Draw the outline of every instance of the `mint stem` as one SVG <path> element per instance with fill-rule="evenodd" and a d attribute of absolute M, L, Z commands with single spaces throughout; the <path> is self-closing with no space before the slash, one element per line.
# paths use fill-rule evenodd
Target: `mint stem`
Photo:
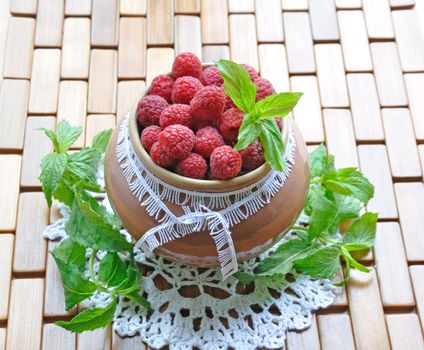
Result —
<path fill-rule="evenodd" d="M 102 286 L 96 277 L 94 273 L 94 260 L 96 256 L 98 251 L 94 249 L 93 249 L 92 253 L 89 259 L 89 273 L 91 278 L 93 282 L 97 287 L 97 289 L 101 291 L 112 295 L 113 297 L 114 295 L 114 293 L 110 291 L 106 288 Z"/>

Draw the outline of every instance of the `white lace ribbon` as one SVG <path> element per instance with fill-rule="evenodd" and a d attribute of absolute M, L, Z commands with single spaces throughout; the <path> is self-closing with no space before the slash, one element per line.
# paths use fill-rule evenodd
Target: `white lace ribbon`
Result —
<path fill-rule="evenodd" d="M 296 143 L 291 127 L 288 131 L 288 140 L 284 156 L 287 166 L 285 171 L 272 171 L 262 179 L 257 182 L 242 189 L 221 193 L 204 192 L 192 191 L 178 188 L 163 181 L 150 172 L 136 154 L 132 146 L 129 134 L 129 112 L 122 122 L 117 141 L 116 154 L 122 170 L 131 191 L 148 213 L 158 221 L 158 225 L 145 233 L 136 245 L 148 253 L 167 243 L 192 233 L 202 231 L 207 227 L 216 246 L 223 280 L 237 272 L 238 267 L 235 249 L 231 236 L 230 228 L 254 214 L 270 202 L 271 198 L 280 190 L 290 175 L 295 159 Z M 180 205 L 185 213 L 180 216 L 175 215 L 165 204 L 164 200 Z"/>

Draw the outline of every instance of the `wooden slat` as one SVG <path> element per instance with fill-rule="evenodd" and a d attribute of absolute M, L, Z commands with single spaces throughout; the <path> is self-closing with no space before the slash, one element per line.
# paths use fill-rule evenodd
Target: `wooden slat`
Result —
<path fill-rule="evenodd" d="M 38 0 L 38 5 L 35 38 L 35 46 L 60 47 L 62 40 L 62 34 L 65 0 Z"/>
<path fill-rule="evenodd" d="M 339 9 L 360 9 L 362 5 L 362 0 L 335 0 L 336 8 Z"/>
<path fill-rule="evenodd" d="M 58 121 L 62 120 L 66 120 L 73 126 L 81 126 L 85 131 L 85 124 L 87 105 L 87 91 L 88 89 L 87 82 L 83 81 L 62 81 L 60 84 L 59 103 L 58 110 Z M 84 131 L 79 138 L 74 142 L 73 148 L 81 148 L 84 144 Z"/>
<path fill-rule="evenodd" d="M 290 90 L 290 85 L 287 61 L 286 55 L 286 51 L 284 45 L 276 44 L 263 44 L 258 47 L 259 54 L 259 58 L 260 72 L 261 77 L 268 79 L 272 83 L 274 87 L 277 92 L 284 92 Z"/>
<path fill-rule="evenodd" d="M 253 13 L 255 10 L 255 4 L 254 0 L 228 0 L 228 9 L 230 13 Z"/>
<path fill-rule="evenodd" d="M 308 13 L 299 13 L 284 13 L 283 17 L 288 63 L 290 73 L 315 73 L 315 63 L 313 45 L 310 23 Z"/>
<path fill-rule="evenodd" d="M 118 77 L 123 79 L 128 78 L 144 78 L 146 73 L 146 20 L 143 18 L 122 18 L 120 21 L 120 27 L 118 57 Z"/>
<path fill-rule="evenodd" d="M 93 0 L 92 6 L 91 37 L 91 45 L 98 47 L 116 47 L 118 43 L 119 27 L 119 0 Z"/>
<path fill-rule="evenodd" d="M 422 234 L 424 231 L 424 217 L 422 214 L 422 204 L 424 200 L 424 187 L 423 183 L 395 183 L 395 192 L 398 206 L 400 222 L 402 231 L 403 239 L 405 245 L 406 255 L 409 262 L 424 262 L 424 242 L 422 239 Z"/>
<path fill-rule="evenodd" d="M 390 347 L 386 325 L 375 270 L 369 273 L 365 273 L 354 270 L 351 273 L 351 279 L 348 286 L 349 309 L 352 323 L 355 342 L 357 350 L 374 349 L 390 349 Z M 366 314 L 366 319 L 363 318 Z"/>
<path fill-rule="evenodd" d="M 403 307 L 414 306 L 415 304 L 410 277 L 399 224 L 394 222 L 378 223 L 374 250 L 376 258 L 378 262 L 377 269 L 377 273 L 379 281 L 382 301 L 384 307 Z"/>
<path fill-rule="evenodd" d="M 0 155 L 0 191 L 1 195 L 0 208 L 0 231 L 15 231 L 17 209 L 18 205 L 19 183 L 21 168 L 21 155 Z"/>
<path fill-rule="evenodd" d="M 229 15 L 230 31 L 230 47 L 231 59 L 236 62 L 248 64 L 258 70 L 259 66 L 257 50 L 257 44 L 255 26 L 255 16 L 251 15 Z M 243 40 L 239 40 L 241 36 L 243 36 Z"/>
<path fill-rule="evenodd" d="M 120 11 L 121 15 L 130 16 L 142 16 L 146 15 L 147 1 L 145 0 L 121 0 L 120 3 Z"/>
<path fill-rule="evenodd" d="M 119 120 L 134 104 L 138 102 L 139 98 L 143 95 L 145 88 L 145 81 L 122 81 L 118 83 L 117 108 L 117 120 Z"/>
<path fill-rule="evenodd" d="M 66 18 L 64 26 L 64 33 L 62 51 L 61 76 L 62 78 L 81 79 L 87 79 L 89 70 L 90 48 L 90 20 L 87 18 Z"/>
<path fill-rule="evenodd" d="M 415 267 L 414 265 L 409 267 L 416 303 L 417 307 L 417 311 L 420 318 L 422 330 L 424 331 L 424 266 L 416 265 Z"/>
<path fill-rule="evenodd" d="M 29 90 L 29 82 L 25 80 L 17 80 L 7 79 L 2 82 L 0 89 L 0 114 L 1 118 L 0 137 L 0 148 L 18 150 L 23 148 L 24 136 L 26 121 Z"/>
<path fill-rule="evenodd" d="M 315 50 L 317 66 L 317 73 L 321 96 L 321 103 L 323 107 L 349 107 L 349 99 L 348 95 L 341 48 L 339 44 L 321 44 L 319 45 L 315 45 Z"/>
<path fill-rule="evenodd" d="M 416 0 L 390 0 L 390 6 L 393 8 L 408 8 L 412 7 L 416 4 Z"/>
<path fill-rule="evenodd" d="M 280 42 L 284 40 L 281 0 L 255 0 L 256 12 L 255 10 L 256 16 L 257 38 L 259 42 Z"/>
<path fill-rule="evenodd" d="M 0 3 L 0 82 L 2 77 L 3 72 L 4 60 L 5 50 L 7 39 L 7 35 L 9 22 L 12 16 L 10 12 L 10 0 L 7 0 Z"/>
<path fill-rule="evenodd" d="M 95 330 L 91 332 L 87 332 L 83 333 L 77 335 L 77 350 L 91 350 L 95 349 L 110 350 L 111 346 L 112 330 L 110 325 L 105 328 Z"/>
<path fill-rule="evenodd" d="M 335 299 L 333 304 L 332 307 L 337 308 L 343 308 L 343 309 L 347 307 L 348 303 L 346 291 L 346 287 L 344 285 L 342 286 L 336 286 L 335 289 Z M 344 275 L 341 267 L 339 270 L 335 280 L 337 281 L 341 281 L 344 279 Z"/>
<path fill-rule="evenodd" d="M 392 109 L 384 108 L 382 113 L 388 151 L 392 173 L 393 177 L 419 177 L 422 175 L 418 152 L 417 149 L 410 114 L 408 109 L 400 108 Z"/>
<path fill-rule="evenodd" d="M 184 52 L 191 52 L 195 54 L 202 60 L 201 26 L 200 19 L 198 16 L 193 16 L 179 15 L 175 17 L 175 53 L 178 54 Z"/>
<path fill-rule="evenodd" d="M 319 350 L 320 348 L 319 338 L 316 317 L 314 314 L 311 321 L 311 326 L 307 329 L 300 332 L 287 332 L 287 350 L 300 350 L 304 349 L 313 350 Z"/>
<path fill-rule="evenodd" d="M 45 324 L 43 328 L 42 350 L 75 350 L 76 346 L 76 334 L 68 331 L 64 329 L 53 324 Z"/>
<path fill-rule="evenodd" d="M 320 99 L 317 80 L 315 76 L 293 76 L 290 78 L 291 90 L 297 92 L 303 92 L 304 94 L 293 111 L 294 118 L 298 127 L 299 127 L 306 142 L 324 142 L 324 132 L 321 108 Z"/>
<path fill-rule="evenodd" d="M 151 81 L 158 75 L 167 73 L 171 72 L 172 66 L 174 59 L 174 50 L 170 48 L 149 48 L 147 51 L 147 64 L 146 81 L 146 85 L 149 86 Z"/>
<path fill-rule="evenodd" d="M 148 0 L 147 7 L 147 41 L 148 45 L 167 44 L 172 44 L 174 39 L 173 24 L 173 0 Z"/>
<path fill-rule="evenodd" d="M 414 127 L 415 137 L 416 135 L 417 140 L 424 141 L 424 100 L 422 97 L 422 91 L 424 91 L 424 74 L 404 74 L 405 83 L 408 95 L 410 112 L 411 114 Z"/>
<path fill-rule="evenodd" d="M 4 328 L 0 328 L 0 348 L 1 350 L 5 350 L 6 348 L 6 329 Z"/>
<path fill-rule="evenodd" d="M 35 20 L 31 18 L 25 18 L 11 17 L 9 24 L 7 38 L 5 53 L 3 72 L 3 76 L 7 78 L 16 78 L 29 79 L 31 76 L 35 30 Z"/>
<path fill-rule="evenodd" d="M 413 314 L 395 314 L 393 315 L 387 315 L 386 318 L 388 328 L 392 347 L 393 350 L 400 350 L 404 349 L 413 350 L 419 350 L 424 349 L 424 340 L 423 335 L 420 328 L 420 324 L 417 315 Z"/>
<path fill-rule="evenodd" d="M 56 113 L 57 109 L 59 87 L 60 71 L 61 51 L 58 49 L 38 49 L 34 51 L 34 57 L 30 88 L 28 111 L 29 113 L 46 114 L 51 114 Z"/>
<path fill-rule="evenodd" d="M 44 288 L 44 281 L 41 279 L 14 279 L 12 285 L 10 307 L 10 312 L 7 331 L 7 349 L 39 349 L 41 345 L 42 323 L 42 315 Z"/>
<path fill-rule="evenodd" d="M 352 332 L 351 324 L 349 316 L 345 314 L 330 314 L 328 315 L 322 315 L 318 316 L 318 323 L 319 329 L 320 339 L 322 350 L 331 350 L 336 349 L 351 350 L 355 350 L 355 345 L 353 337 Z"/>
<path fill-rule="evenodd" d="M 0 234 L 0 265 L 2 266 L 0 270 L 0 286 L 1 284 L 0 293 L 0 321 L 5 321 L 8 317 L 9 303 L 10 289 L 12 274 L 12 262 L 14 246 L 14 234 Z"/>
<path fill-rule="evenodd" d="M 394 39 L 394 31 L 393 27 L 391 14 L 389 5 L 388 0 L 362 0 L 364 13 L 366 21 L 368 32 L 368 37 L 371 39 Z"/>
<path fill-rule="evenodd" d="M 65 14 L 68 16 L 88 16 L 91 14 L 92 8 L 92 0 L 66 0 L 65 10 Z"/>
<path fill-rule="evenodd" d="M 37 10 L 37 0 L 11 0 L 10 7 L 10 12 L 15 15 L 35 15 Z"/>
<path fill-rule="evenodd" d="M 384 141 L 384 131 L 382 122 L 379 102 L 376 85 L 373 75 L 365 73 L 361 74 L 347 74 L 347 80 L 348 88 L 356 138 L 359 141 Z"/>
<path fill-rule="evenodd" d="M 284 11 L 307 11 L 308 9 L 308 0 L 282 0 L 282 7 Z"/>
<path fill-rule="evenodd" d="M 324 120 L 324 124 L 326 136 L 326 141 L 328 153 L 335 155 L 335 163 L 337 168 L 348 167 L 358 167 L 358 158 L 355 143 L 351 114 L 349 110 L 343 109 L 323 109 Z"/>
<path fill-rule="evenodd" d="M 91 52 L 90 67 L 88 93 L 88 113 L 115 113 L 116 105 L 117 67 L 117 52 L 113 50 L 92 50 Z M 110 72 L 106 76 L 105 72 Z"/>
<path fill-rule="evenodd" d="M 228 15 L 227 0 L 201 0 L 201 18 L 202 40 L 202 44 L 227 44 L 229 40 Z"/>
<path fill-rule="evenodd" d="M 86 142 L 86 146 L 92 146 L 92 141 L 95 135 L 101 131 L 111 128 L 113 129 L 116 124 L 116 119 L 114 115 L 89 115 L 87 118 Z"/>
<path fill-rule="evenodd" d="M 408 104 L 408 100 L 403 78 L 396 46 L 396 43 L 371 43 L 371 50 L 374 67 L 374 72 L 381 106 L 387 107 L 396 106 L 403 106 Z"/>
<path fill-rule="evenodd" d="M 336 10 L 334 0 L 316 0 L 309 2 L 309 12 L 311 20 L 312 30 L 313 37 L 315 41 L 327 41 L 338 40 L 340 36 L 339 35 L 337 19 Z"/>
<path fill-rule="evenodd" d="M 112 343 L 112 349 L 115 350 L 132 350 L 136 349 L 141 350 L 145 350 L 147 349 L 144 343 L 142 343 L 141 338 L 137 336 L 129 338 L 123 338 L 119 336 L 116 332 L 113 332 Z"/>
<path fill-rule="evenodd" d="M 374 193 L 374 198 L 370 200 L 367 206 L 369 211 L 378 213 L 380 219 L 397 219 L 398 215 L 392 180 L 389 159 L 387 153 L 386 145 L 359 145 L 358 150 L 361 170 L 364 174 L 375 186 Z"/>
<path fill-rule="evenodd" d="M 213 62 L 219 59 L 229 59 L 230 54 L 229 53 L 229 47 L 224 45 L 209 45 L 207 46 L 203 46 L 202 54 L 203 62 Z"/>
<path fill-rule="evenodd" d="M 350 72 L 361 71 L 372 71 L 373 67 L 369 47 L 366 27 L 362 11 L 338 11 L 338 17 L 343 55 L 346 71 Z"/>
<path fill-rule="evenodd" d="M 420 145 L 418 147 L 418 151 L 420 156 L 421 166 L 423 170 L 424 168 L 424 145 Z M 424 179 L 424 175 L 423 173 L 423 177 Z"/>

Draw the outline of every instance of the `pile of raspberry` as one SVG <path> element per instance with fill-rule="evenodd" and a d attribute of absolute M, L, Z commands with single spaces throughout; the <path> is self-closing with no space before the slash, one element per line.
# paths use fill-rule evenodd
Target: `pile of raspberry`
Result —
<path fill-rule="evenodd" d="M 160 75 L 153 79 L 149 90 L 149 94 L 140 100 L 137 107 L 136 115 L 141 130 L 141 143 L 156 164 L 189 178 L 200 179 L 227 180 L 255 169 L 265 162 L 262 145 L 258 140 L 240 152 L 233 149 L 244 115 L 224 92 L 223 80 L 216 66 L 211 66 L 203 69 L 199 58 L 191 53 L 182 53 L 175 58 L 171 75 Z M 242 65 L 250 75 L 251 80 L 258 86 L 256 100 L 258 101 L 274 93 L 274 89 L 269 81 L 259 77 L 258 73 L 251 67 L 247 65 Z"/>

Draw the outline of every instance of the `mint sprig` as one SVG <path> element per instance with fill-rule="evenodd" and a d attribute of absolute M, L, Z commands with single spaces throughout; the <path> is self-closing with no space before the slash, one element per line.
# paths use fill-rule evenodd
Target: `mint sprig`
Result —
<path fill-rule="evenodd" d="M 256 103 L 256 93 L 257 89 L 256 85 L 252 82 L 248 73 L 242 66 L 231 61 L 221 59 L 215 64 L 220 72 L 224 82 L 224 90 L 238 108 L 242 111 L 246 113 L 239 130 L 238 139 L 234 149 L 237 150 L 243 150 L 259 138 L 264 150 L 264 156 L 267 163 L 271 168 L 281 171 L 286 169 L 284 158 L 284 144 L 280 130 L 274 118 L 275 117 L 284 117 L 294 108 L 303 93 L 293 93 L 289 92 L 274 94 Z"/>
<path fill-rule="evenodd" d="M 85 147 L 74 153 L 67 153 L 72 145 L 81 135 L 82 129 L 72 127 L 65 121 L 60 121 L 56 131 L 42 129 L 53 142 L 54 152 L 45 156 L 41 162 L 40 182 L 49 206 L 54 198 L 71 208 L 70 218 L 64 228 L 68 236 L 51 253 L 60 271 L 64 290 L 66 311 L 98 292 L 109 294 L 111 302 L 104 308 L 93 308 L 80 312 L 72 320 L 55 322 L 57 325 L 74 332 L 88 331 L 105 326 L 112 321 L 116 308 L 117 297 L 125 297 L 148 309 L 150 304 L 141 294 L 140 288 L 141 274 L 133 255 L 133 244 L 127 241 L 120 233 L 122 224 L 118 217 L 108 211 L 92 196 L 92 192 L 99 193 L 104 191 L 96 182 L 98 168 L 106 150 L 112 132 L 111 128 L 94 136 L 92 147 Z M 94 271 L 94 263 L 99 251 L 106 252 L 100 261 L 97 276 Z M 91 250 L 90 258 L 87 264 L 86 256 L 87 249 Z M 84 273 L 88 269 L 89 279 Z"/>

